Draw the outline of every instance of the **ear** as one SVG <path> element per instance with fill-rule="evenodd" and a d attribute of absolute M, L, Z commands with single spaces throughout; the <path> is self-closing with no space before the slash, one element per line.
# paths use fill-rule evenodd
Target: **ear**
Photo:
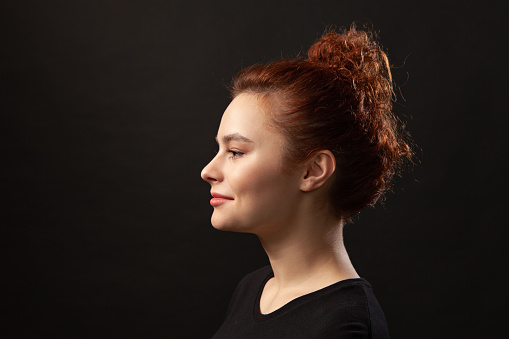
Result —
<path fill-rule="evenodd" d="M 336 161 L 334 155 L 328 150 L 322 150 L 315 154 L 312 159 L 304 169 L 300 184 L 300 190 L 305 191 L 311 191 L 316 189 L 324 185 L 327 180 L 335 172 L 336 166 Z"/>

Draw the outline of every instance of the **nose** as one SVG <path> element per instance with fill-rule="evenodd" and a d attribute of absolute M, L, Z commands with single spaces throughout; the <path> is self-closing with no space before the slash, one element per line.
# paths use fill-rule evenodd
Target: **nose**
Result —
<path fill-rule="evenodd" d="M 216 157 L 215 157 L 202 169 L 201 174 L 201 178 L 211 184 L 220 180 L 221 178 L 221 174 L 217 167 L 215 163 Z"/>

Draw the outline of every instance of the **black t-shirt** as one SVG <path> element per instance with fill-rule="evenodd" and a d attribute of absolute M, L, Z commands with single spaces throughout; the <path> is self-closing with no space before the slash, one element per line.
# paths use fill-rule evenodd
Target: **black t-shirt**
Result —
<path fill-rule="evenodd" d="M 389 338 L 386 319 L 369 283 L 363 279 L 350 279 L 341 281 L 314 292 L 296 298 L 270 314 L 261 314 L 259 309 L 260 299 L 265 284 L 273 275 L 273 271 L 269 265 L 246 276 L 239 284 L 234 293 L 223 324 L 212 339 L 235 338 L 244 339 L 255 338 L 259 339 L 280 338 L 306 339 L 319 338 L 371 338 L 376 339 Z"/>

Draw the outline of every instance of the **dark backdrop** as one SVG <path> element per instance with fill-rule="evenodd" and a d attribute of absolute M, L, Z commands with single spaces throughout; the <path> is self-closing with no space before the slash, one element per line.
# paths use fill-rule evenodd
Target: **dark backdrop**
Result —
<path fill-rule="evenodd" d="M 386 313 L 393 338 L 501 338 L 508 298 L 507 288 L 506 219 L 507 128 L 507 30 L 501 2 L 437 1 L 421 4 L 416 2 L 348 1 L 17 1 L 1 8 L 1 104 L 0 145 L 2 150 L 1 303 L 4 312 L 0 322 L 1 338 L 69 338 L 126 337 L 209 338 L 220 325 L 234 286 L 247 273 L 268 262 L 255 236 L 220 232 L 210 226 L 209 186 L 200 179 L 200 170 L 216 152 L 214 138 L 221 115 L 229 100 L 225 86 L 240 67 L 304 52 L 328 25 L 346 26 L 355 21 L 375 28 L 395 67 L 394 76 L 402 91 L 394 109 L 405 121 L 418 147 L 419 165 L 396 182 L 395 193 L 389 195 L 385 206 L 364 212 L 346 230 L 346 246 L 359 273 L 371 282 Z"/>

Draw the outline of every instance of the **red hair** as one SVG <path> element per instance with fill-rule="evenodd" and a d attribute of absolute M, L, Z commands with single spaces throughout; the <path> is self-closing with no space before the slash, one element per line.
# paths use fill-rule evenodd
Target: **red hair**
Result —
<path fill-rule="evenodd" d="M 316 152 L 326 149 L 331 151 L 336 158 L 337 168 L 330 186 L 330 202 L 334 213 L 347 220 L 366 206 L 372 206 L 390 187 L 391 179 L 404 160 L 411 158 L 411 149 L 402 137 L 403 131 L 398 120 L 392 113 L 392 101 L 393 91 L 391 74 L 387 56 L 373 39 L 372 34 L 352 28 L 340 34 L 333 32 L 328 32 L 310 47 L 307 59 L 283 59 L 264 65 L 255 65 L 242 70 L 234 79 L 232 90 L 233 97 L 243 93 L 261 94 L 269 105 L 272 124 L 286 136 L 285 163 L 288 169 L 303 164 Z"/>

